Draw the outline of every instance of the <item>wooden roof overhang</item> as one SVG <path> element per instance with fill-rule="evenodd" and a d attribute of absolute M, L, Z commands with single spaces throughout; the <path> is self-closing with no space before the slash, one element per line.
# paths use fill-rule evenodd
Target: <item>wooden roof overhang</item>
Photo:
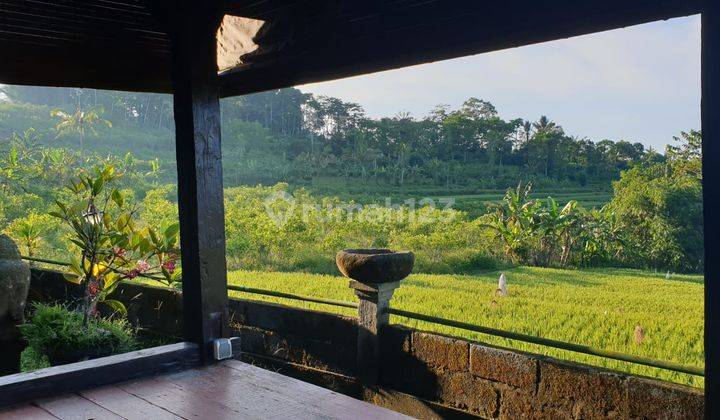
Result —
<path fill-rule="evenodd" d="M 250 38 L 256 45 L 253 51 L 219 47 L 220 60 L 238 64 L 218 75 L 222 97 L 349 76 L 518 46 L 692 14 L 700 13 L 702 0 L 562 0 L 548 1 L 526 0 L 489 1 L 435 0 L 374 0 L 352 1 L 321 0 L 225 0 L 217 4 L 220 13 L 259 21 L 256 25 L 226 22 L 236 30 L 222 33 Z M 168 93 L 172 91 L 171 44 L 168 27 L 172 20 L 168 0 L 5 0 L 0 3 L 0 83 L 79 87 Z"/>

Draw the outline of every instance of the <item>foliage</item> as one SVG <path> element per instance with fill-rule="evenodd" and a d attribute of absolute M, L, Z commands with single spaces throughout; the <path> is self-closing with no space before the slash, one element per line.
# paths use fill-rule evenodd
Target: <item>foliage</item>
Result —
<path fill-rule="evenodd" d="M 18 242 L 21 250 L 28 256 L 33 257 L 41 246 L 45 245 L 44 237 L 53 226 L 57 225 L 51 216 L 44 214 L 39 214 L 31 212 L 28 216 L 14 219 L 7 227 L 5 231 L 12 238 Z"/>
<path fill-rule="evenodd" d="M 598 209 L 586 210 L 574 200 L 570 200 L 562 208 L 553 197 L 542 200 L 530 198 L 532 185 L 520 183 L 515 190 L 508 190 L 502 202 L 495 205 L 495 213 L 482 217 L 484 224 L 494 230 L 496 239 L 503 247 L 504 256 L 512 263 L 530 264 L 540 266 L 554 266 L 565 267 L 573 263 L 586 266 L 588 262 L 618 261 L 623 249 L 623 239 L 619 231 L 617 219 L 611 208 L 607 206 Z"/>
<path fill-rule="evenodd" d="M 676 179 L 656 173 L 663 168 L 636 168 L 623 174 L 622 178 L 614 184 L 616 192 L 611 205 L 617 213 L 619 221 L 629 240 L 628 247 L 634 253 L 629 256 L 634 265 L 667 269 L 675 271 L 685 271 L 696 272 L 702 270 L 704 253 L 703 236 L 702 190 L 699 180 L 688 177 Z"/>
<path fill-rule="evenodd" d="M 626 234 L 628 242 L 628 249 L 634 251 L 627 257 L 633 265 L 689 272 L 702 271 L 704 255 L 702 193 L 700 142 L 700 133 L 694 132 L 682 133 L 680 147 L 668 147 L 666 162 L 650 164 L 636 167 L 623 173 L 620 179 L 613 184 L 615 195 L 610 205 L 616 213 L 620 227 Z"/>
<path fill-rule="evenodd" d="M 89 131 L 93 134 L 97 134 L 95 126 L 103 123 L 109 127 L 113 126 L 110 121 L 101 118 L 102 110 L 95 109 L 85 110 L 79 108 L 73 113 L 68 113 L 58 109 L 51 111 L 51 116 L 60 119 L 55 128 L 58 137 L 72 133 L 77 133 L 80 137 L 80 150 L 83 150 L 86 132 Z"/>
<path fill-rule="evenodd" d="M 82 314 L 71 310 L 61 305 L 51 305 L 36 303 L 31 307 L 31 315 L 27 322 L 19 327 L 24 338 L 28 343 L 28 347 L 33 349 L 35 356 L 44 355 L 50 361 L 58 361 L 70 354 L 88 353 L 88 355 L 99 356 L 122 353 L 134 350 L 137 346 L 133 331 L 126 320 L 120 318 L 114 319 L 94 318 L 85 323 Z M 34 362 L 26 362 L 34 367 L 38 364 L 42 364 L 42 357 L 36 357 Z M 31 354 L 26 357 L 31 358 Z"/>
<path fill-rule="evenodd" d="M 500 272 L 493 271 L 472 275 L 441 275 L 413 274 L 402 282 L 392 298 L 391 307 L 483 326 L 575 343 L 628 354 L 702 367 L 704 362 L 703 337 L 703 276 L 673 275 L 667 280 L 664 272 L 658 272 L 623 269 L 590 269 L 574 270 L 527 267 L 517 267 L 503 270 L 507 277 L 509 296 L 500 299 L 495 293 Z M 703 386 L 703 378 L 520 342 L 391 315 L 390 322 L 491 344 L 689 385 Z M 229 282 L 235 285 L 345 301 L 356 301 L 356 297 L 347 286 L 347 279 L 334 276 L 293 273 L 237 271 L 229 273 Z M 351 316 L 356 314 L 352 309 L 230 291 L 232 297 L 256 299 L 316 310 L 328 311 Z M 645 330 L 645 340 L 639 345 L 633 341 L 634 329 L 638 324 Z"/>
<path fill-rule="evenodd" d="M 66 275 L 66 280 L 83 286 L 84 294 L 82 309 L 85 324 L 96 313 L 96 303 L 103 303 L 119 313 L 126 313 L 123 303 L 108 298 L 123 278 L 134 278 L 141 274 L 148 276 L 162 275 L 158 280 L 170 286 L 179 279 L 180 273 L 176 268 L 179 226 L 176 222 L 170 225 L 160 235 L 153 227 L 138 228 L 136 217 L 137 207 L 129 207 L 122 193 L 116 188 L 109 188 L 114 180 L 123 174 L 116 173 L 114 166 L 105 166 L 81 175 L 78 179 L 69 183 L 67 187 L 72 197 L 66 202 L 56 200 L 58 211 L 50 212 L 51 215 L 61 220 L 72 230 L 70 241 L 80 250 L 80 255 L 71 259 L 70 274 Z"/>
<path fill-rule="evenodd" d="M 20 372 L 26 372 L 33 371 L 49 367 L 51 366 L 50 362 L 47 356 L 37 350 L 34 347 L 30 346 L 24 349 L 21 354 L 20 359 Z"/>
<path fill-rule="evenodd" d="M 320 186 L 328 179 L 366 183 L 369 187 L 380 186 L 397 190 L 412 185 L 450 189 L 461 187 L 504 189 L 522 179 L 540 182 L 549 179 L 574 186 L 597 185 L 618 177 L 619 172 L 653 155 L 640 144 L 624 140 L 593 142 L 587 139 L 567 136 L 560 125 L 542 115 L 536 122 L 500 118 L 497 109 L 487 101 L 471 97 L 456 110 L 440 106 L 424 117 L 414 117 L 406 113 L 375 119 L 367 117 L 361 106 L 334 98 L 303 93 L 296 89 L 284 89 L 225 99 L 222 103 L 223 154 L 226 163 L 224 170 L 226 186 L 270 184 L 292 180 L 297 184 Z M 97 131 L 98 136 L 83 146 L 100 154 L 132 152 L 151 161 L 157 158 L 170 163 L 174 160 L 173 145 L 172 103 L 167 95 L 96 91 L 91 89 L 58 89 L 6 86 L 1 88 L 13 103 L 0 104 L 0 136 L 22 131 L 31 126 L 37 128 L 43 144 L 53 144 L 75 148 L 84 138 L 84 132 Z M 56 109 L 76 109 L 75 113 L 65 112 L 58 131 L 47 114 Z M 163 174 L 165 183 L 175 183 L 174 170 Z M 111 130 L 102 122 L 109 118 L 118 129 Z"/>
<path fill-rule="evenodd" d="M 547 266 L 583 266 L 614 265 L 688 271 L 701 271 L 700 140 L 699 132 L 681 133 L 678 146 L 669 147 L 663 156 L 632 141 L 595 141 L 567 136 L 559 124 L 542 115 L 536 122 L 500 118 L 497 109 L 489 102 L 472 97 L 456 109 L 440 106 L 421 119 L 403 113 L 391 118 L 368 119 L 360 105 L 286 89 L 224 100 L 222 104 L 228 257 L 229 267 L 334 272 L 331 255 L 342 246 L 384 246 L 410 248 L 418 255 L 418 269 L 428 272 L 470 272 L 508 262 Z M 86 90 L 2 87 L 12 103 L 0 103 L 0 130 L 11 137 L 0 145 L 0 221 L 6 226 L 15 220 L 53 210 L 46 204 L 57 198 L 63 203 L 75 200 L 74 193 L 59 188 L 97 166 L 111 166 L 124 175 L 113 182 L 130 209 L 137 207 L 136 224 L 162 232 L 177 222 L 173 140 L 167 96 Z M 58 139 L 49 118 L 49 109 L 105 110 L 115 129 L 95 123 L 98 136 L 81 152 L 73 151 L 79 133 L 71 131 Z M 433 218 L 452 215 L 451 219 L 431 225 L 398 219 L 406 212 L 394 203 L 450 196 L 456 198 L 453 212 L 417 208 L 416 213 Z M 70 227 L 50 227 L 34 251 L 51 258 L 77 252 L 68 236 Z M 279 228 L 265 213 L 264 200 L 276 191 L 291 195 L 299 206 L 287 224 Z M 535 190 L 522 197 L 503 197 L 502 191 L 520 180 L 532 181 Z M 603 207 L 610 199 L 609 183 L 624 170 L 625 176 L 616 184 L 614 205 Z M 310 204 L 314 220 L 302 220 L 302 207 Z M 360 203 L 367 209 L 348 222 L 347 217 Z M 520 199 L 525 210 L 508 208 L 508 200 Z M 38 130 L 16 126 L 33 120 Z M 376 222 L 378 215 L 392 221 Z M 689 219 L 683 219 L 686 201 Z M 246 183 L 257 187 L 235 187 Z M 108 153 L 120 149 L 129 153 Z"/>
<path fill-rule="evenodd" d="M 492 253 L 487 229 L 467 219 L 463 213 L 428 204 L 414 208 L 407 206 L 388 206 L 384 203 L 361 206 L 353 201 L 345 202 L 333 197 L 317 197 L 302 188 L 291 192 L 287 184 L 279 184 L 272 187 L 243 187 L 228 189 L 226 193 L 226 223 L 228 266 L 260 269 L 265 268 L 285 271 L 298 270 L 325 273 L 335 273 L 334 256 L 338 249 L 356 247 L 386 247 L 412 250 L 416 253 L 418 269 L 433 272 L 473 271 L 497 266 Z M 287 218 L 285 223 L 277 223 L 267 211 L 267 204 L 272 204 L 274 212 Z M 268 197 L 278 197 L 276 201 L 268 203 Z"/>
<path fill-rule="evenodd" d="M 687 177 L 702 180 L 702 136 L 700 132 L 695 130 L 691 130 L 688 132 L 681 132 L 680 137 L 674 137 L 675 142 L 680 144 L 678 146 L 668 145 L 665 153 L 669 167 L 675 177 Z"/>

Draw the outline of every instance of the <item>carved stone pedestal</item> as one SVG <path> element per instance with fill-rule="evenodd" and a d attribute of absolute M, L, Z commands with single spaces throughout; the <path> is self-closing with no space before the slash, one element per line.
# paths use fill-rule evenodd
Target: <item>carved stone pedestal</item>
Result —
<path fill-rule="evenodd" d="M 411 273 L 414 263 L 414 256 L 412 252 L 406 251 L 397 252 L 386 249 L 349 249 L 338 252 L 336 256 L 336 264 L 343 275 L 351 279 L 349 285 L 353 289 L 359 300 L 357 351 L 357 378 L 365 387 L 372 387 L 378 384 L 380 363 L 380 335 L 382 327 L 389 323 L 389 314 L 387 310 L 394 291 L 400 286 L 400 281 Z"/>
<path fill-rule="evenodd" d="M 400 281 L 371 284 L 363 283 L 350 279 L 350 286 L 360 300 L 358 311 L 357 367 L 358 371 L 358 378 L 365 386 L 372 386 L 377 384 L 379 375 L 380 353 L 380 329 L 389 322 L 389 315 L 386 311 L 395 289 L 399 287 Z"/>

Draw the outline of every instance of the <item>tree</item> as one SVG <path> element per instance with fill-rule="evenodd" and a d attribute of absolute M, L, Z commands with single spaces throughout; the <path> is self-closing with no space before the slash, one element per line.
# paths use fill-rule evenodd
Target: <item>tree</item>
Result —
<path fill-rule="evenodd" d="M 695 130 L 691 130 L 688 132 L 681 132 L 680 137 L 673 137 L 674 141 L 681 144 L 678 146 L 667 145 L 665 156 L 675 176 L 684 177 L 685 175 L 702 181 L 702 161 L 701 157 L 702 149 L 702 136 L 700 132 Z"/>
<path fill-rule="evenodd" d="M 95 126 L 100 125 L 112 126 L 111 122 L 101 117 L 102 109 L 91 109 L 84 111 L 79 107 L 72 115 L 59 109 L 51 110 L 51 116 L 60 119 L 55 128 L 57 134 L 56 137 L 60 137 L 74 133 L 78 134 L 80 138 L 80 150 L 83 151 L 85 137 L 87 130 L 96 135 Z"/>
<path fill-rule="evenodd" d="M 543 115 L 537 122 L 533 123 L 533 126 L 536 132 L 543 133 L 550 133 L 560 131 L 562 131 L 562 128 L 552 121 L 547 117 Z"/>
<path fill-rule="evenodd" d="M 543 174 L 547 177 L 553 173 L 557 159 L 557 148 L 559 143 L 563 140 L 564 134 L 562 128 L 555 123 L 551 121 L 545 116 L 541 116 L 540 120 L 532 124 L 535 130 L 535 132 L 529 144 L 532 150 L 538 157 L 543 166 Z"/>
<path fill-rule="evenodd" d="M 679 137 L 680 145 L 670 150 L 667 161 L 645 165 L 637 165 L 631 169 L 623 172 L 620 179 L 613 184 L 615 194 L 610 204 L 627 235 L 628 247 L 635 252 L 635 264 L 643 264 L 655 268 L 679 271 L 702 271 L 704 254 L 702 198 L 702 185 L 700 177 L 701 160 L 700 151 L 700 134 L 691 132 Z"/>

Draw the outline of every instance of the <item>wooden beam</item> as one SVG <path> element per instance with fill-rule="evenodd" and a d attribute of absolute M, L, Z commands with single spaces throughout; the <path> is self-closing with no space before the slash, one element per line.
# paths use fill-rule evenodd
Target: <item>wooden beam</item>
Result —
<path fill-rule="evenodd" d="M 710 419 L 720 419 L 720 282 L 720 225 L 720 221 L 716 216 L 720 207 L 720 164 L 720 4 L 715 0 L 706 0 L 702 16 L 702 55 L 701 60 L 702 98 L 701 109 L 702 131 L 702 155 L 705 264 L 704 271 L 705 318 L 704 333 L 705 358 L 705 418 Z"/>
<path fill-rule="evenodd" d="M 0 56 L 4 57 L 0 65 L 0 83 L 39 86 L 56 86 L 164 93 L 170 93 L 172 90 L 169 78 L 170 70 L 169 55 L 146 54 L 141 51 L 127 52 L 121 50 L 105 49 L 78 48 L 83 54 L 69 53 L 62 48 L 44 45 L 40 46 L 22 42 L 12 43 L 0 40 Z"/>
<path fill-rule="evenodd" d="M 215 32 L 220 23 L 221 14 L 210 6 L 213 2 L 184 1 L 175 3 L 172 15 L 171 39 L 173 54 L 174 113 L 176 129 L 176 144 L 181 248 L 183 271 L 183 311 L 186 339 L 200 344 L 204 363 L 211 361 L 212 340 L 227 335 L 227 281 L 225 251 L 225 237 L 220 128 L 220 110 L 217 83 L 216 42 Z"/>
<path fill-rule="evenodd" d="M 289 8 L 292 14 L 267 17 L 268 32 L 261 30 L 258 39 L 260 49 L 243 60 L 246 64 L 221 75 L 221 96 L 229 96 L 345 77 L 558 39 L 697 13 L 701 10 L 701 0 L 562 0 L 540 3 L 535 0 L 521 0 L 510 2 L 471 2 L 459 0 L 431 1 L 395 1 L 379 7 L 376 0 L 365 6 L 366 10 L 353 6 L 322 12 L 317 12 L 318 4 L 311 12 Z M 296 24 L 290 25 L 284 23 L 288 18 Z M 337 2 L 331 4 L 327 8 L 338 7 Z"/>
<path fill-rule="evenodd" d="M 198 347 L 195 343 L 179 343 L 147 349 L 75 363 L 43 369 L 31 372 L 9 375 L 0 377 L 0 407 L 32 400 L 129 380 L 160 373 L 171 372 L 197 366 L 200 362 Z"/>

